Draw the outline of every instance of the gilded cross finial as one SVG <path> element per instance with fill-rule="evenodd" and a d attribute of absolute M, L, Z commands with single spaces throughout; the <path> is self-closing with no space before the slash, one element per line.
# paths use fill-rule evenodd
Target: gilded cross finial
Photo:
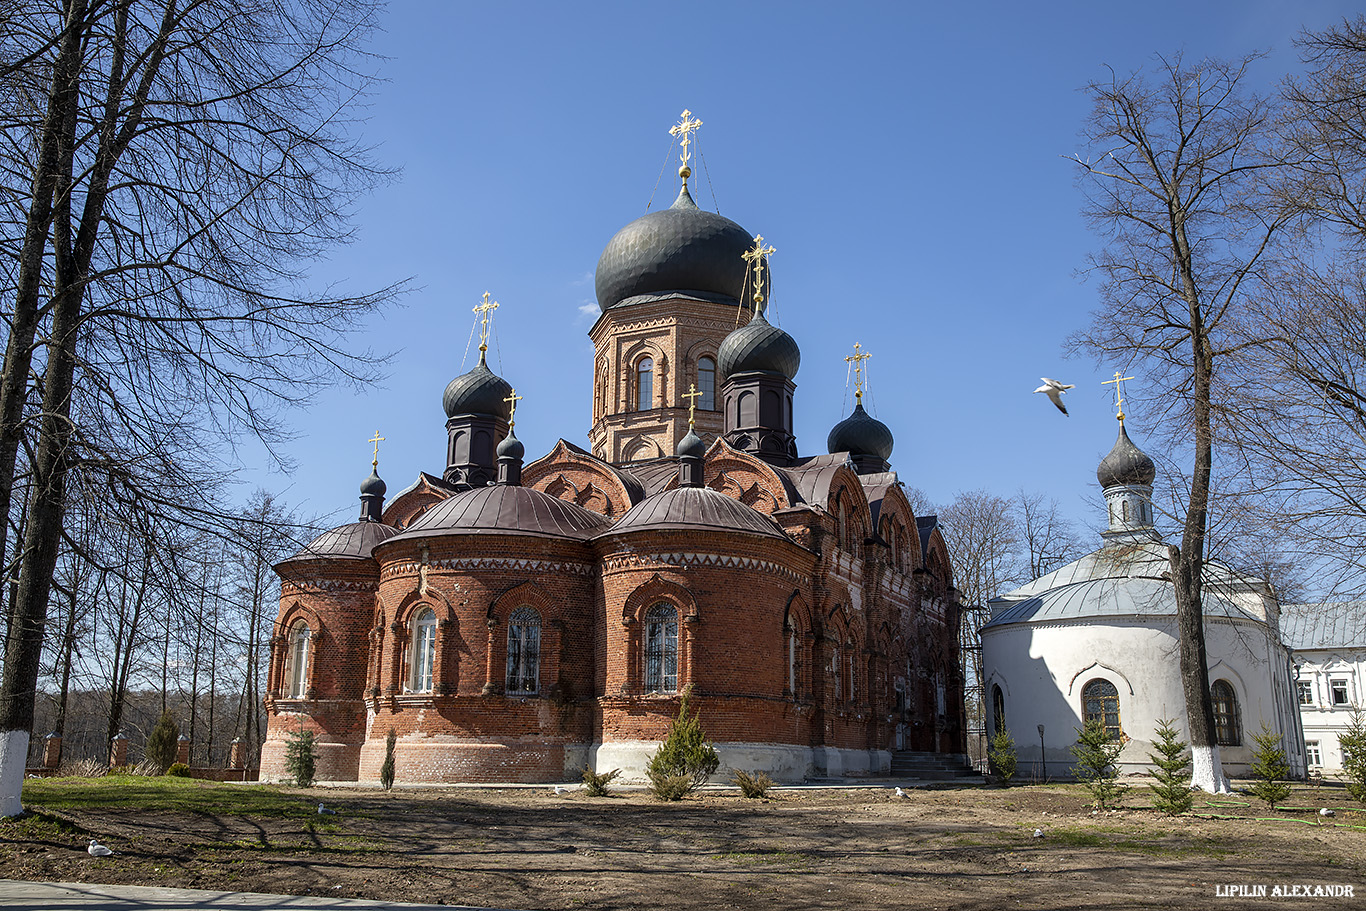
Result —
<path fill-rule="evenodd" d="M 764 271 L 767 258 L 776 251 L 772 245 L 764 246 L 762 235 L 756 235 L 754 239 L 754 246 L 742 254 L 754 276 L 753 287 L 753 299 L 758 310 L 763 311 L 764 295 Z"/>
<path fill-rule="evenodd" d="M 690 432 L 694 427 L 695 419 L 696 399 L 704 395 L 696 387 L 696 383 L 690 383 L 689 392 L 681 394 L 683 398 L 689 399 L 689 426 Z"/>
<path fill-rule="evenodd" d="M 486 291 L 483 295 L 481 304 L 473 308 L 474 313 L 481 316 L 481 328 L 480 332 L 481 342 L 479 349 L 481 353 L 481 360 L 483 354 L 487 349 L 487 339 L 489 334 L 490 314 L 500 306 L 496 301 L 490 302 L 490 293 Z"/>
<path fill-rule="evenodd" d="M 690 119 L 692 112 L 686 109 L 682 113 L 680 122 L 669 130 L 671 135 L 681 137 L 680 142 L 681 149 L 680 156 L 682 163 L 679 173 L 684 182 L 685 188 L 688 177 L 692 174 L 689 165 L 691 152 L 689 147 L 691 143 L 690 134 L 702 126 L 700 119 Z"/>
<path fill-rule="evenodd" d="M 846 362 L 852 362 L 855 373 L 856 399 L 860 404 L 863 393 L 862 362 L 872 356 L 870 353 L 862 350 L 860 343 L 856 343 L 854 354 L 845 358 Z"/>
<path fill-rule="evenodd" d="M 516 394 L 515 389 L 510 389 L 510 395 L 502 401 L 510 403 L 509 424 L 510 431 L 515 425 L 515 413 L 517 402 L 525 397 Z"/>
<path fill-rule="evenodd" d="M 1112 380 L 1103 381 L 1102 385 L 1116 385 L 1116 396 L 1117 420 L 1123 423 L 1125 416 L 1122 410 L 1123 396 L 1123 389 L 1122 382 L 1134 379 L 1132 376 L 1128 377 L 1123 376 L 1120 371 L 1116 371 Z"/>
<path fill-rule="evenodd" d="M 367 441 L 374 444 L 372 467 L 377 470 L 378 458 L 378 453 L 379 443 L 384 441 L 387 439 L 379 435 L 378 429 L 374 436 Z"/>

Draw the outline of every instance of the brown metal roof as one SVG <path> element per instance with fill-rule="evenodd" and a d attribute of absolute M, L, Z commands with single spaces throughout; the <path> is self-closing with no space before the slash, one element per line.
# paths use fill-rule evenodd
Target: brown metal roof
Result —
<path fill-rule="evenodd" d="M 610 519 L 575 504 L 559 499 L 532 488 L 509 485 L 491 485 L 463 492 L 434 505 L 414 521 L 397 537 L 412 538 L 464 532 L 541 535 L 560 538 L 587 539 L 610 525 Z"/>
<path fill-rule="evenodd" d="M 278 565 L 296 561 L 323 558 L 369 559 L 375 546 L 400 532 L 397 528 L 378 522 L 364 521 L 347 524 L 325 532 L 297 553 Z"/>
<path fill-rule="evenodd" d="M 785 535 L 773 521 L 763 514 L 731 497 L 709 488 L 680 487 L 651 496 L 627 511 L 608 533 L 649 529 L 682 529 L 703 528 L 743 532 L 786 539 Z"/>

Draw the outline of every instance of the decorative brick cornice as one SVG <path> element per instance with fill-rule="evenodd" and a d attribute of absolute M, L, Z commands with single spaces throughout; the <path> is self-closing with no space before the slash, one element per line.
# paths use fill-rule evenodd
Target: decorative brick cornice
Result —
<path fill-rule="evenodd" d="M 513 558 L 475 557 L 428 561 L 428 570 L 463 571 L 467 572 L 500 571 L 571 574 L 585 577 L 595 575 L 596 567 L 592 564 L 565 561 Z M 415 560 L 386 563 L 381 570 L 381 578 L 386 580 L 402 575 L 412 575 L 418 572 L 421 563 Z"/>
<path fill-rule="evenodd" d="M 281 586 L 282 596 L 313 593 L 357 592 L 374 593 L 377 589 L 377 582 L 370 580 L 358 581 L 350 580 L 313 578 L 311 579 L 301 579 L 283 580 Z"/>
<path fill-rule="evenodd" d="M 783 565 L 763 559 L 704 553 L 627 553 L 608 556 L 603 561 L 604 573 L 609 573 L 641 569 L 673 567 L 712 567 L 740 569 L 770 573 L 792 583 L 801 583 L 805 576 Z"/>

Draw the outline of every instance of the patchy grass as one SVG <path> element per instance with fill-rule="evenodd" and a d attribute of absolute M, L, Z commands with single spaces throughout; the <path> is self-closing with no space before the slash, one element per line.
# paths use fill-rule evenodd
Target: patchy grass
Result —
<path fill-rule="evenodd" d="M 30 810 L 82 811 L 96 809 L 133 809 L 149 812 L 169 812 L 213 816 L 233 816 L 272 819 L 311 819 L 313 827 L 319 831 L 331 831 L 331 817 L 321 818 L 317 816 L 317 801 L 308 796 L 284 793 L 274 786 L 222 783 L 166 776 L 153 777 L 112 775 L 100 778 L 51 778 L 26 780 L 23 789 L 23 803 Z"/>

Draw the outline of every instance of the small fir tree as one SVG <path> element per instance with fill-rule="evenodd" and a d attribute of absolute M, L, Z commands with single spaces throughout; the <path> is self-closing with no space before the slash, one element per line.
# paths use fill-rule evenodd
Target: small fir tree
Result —
<path fill-rule="evenodd" d="M 395 778 L 395 762 L 396 732 L 394 728 L 389 729 L 385 742 L 385 757 L 380 772 L 381 784 L 385 791 L 392 789 Z"/>
<path fill-rule="evenodd" d="M 1194 803 L 1190 785 L 1191 775 L 1191 760 L 1187 742 L 1179 740 L 1173 719 L 1160 719 L 1157 728 L 1156 753 L 1150 753 L 1149 758 L 1155 767 L 1152 774 L 1157 783 L 1148 785 L 1154 796 L 1155 807 L 1160 811 L 1173 816 L 1188 812 Z"/>
<path fill-rule="evenodd" d="M 1348 727 L 1339 736 L 1339 744 L 1342 756 L 1342 766 L 1348 792 L 1358 801 L 1366 802 L 1366 717 L 1359 707 L 1353 706 Z"/>
<path fill-rule="evenodd" d="M 1077 761 L 1072 771 L 1075 776 L 1086 785 L 1092 796 L 1094 808 L 1102 810 L 1115 806 L 1129 787 L 1118 781 L 1119 772 L 1117 761 L 1124 744 L 1123 735 L 1116 739 L 1109 736 L 1104 725 L 1097 721 L 1089 721 L 1082 729 L 1077 729 L 1078 742 L 1070 748 Z"/>
<path fill-rule="evenodd" d="M 286 744 L 286 767 L 293 777 L 296 786 L 307 788 L 313 784 L 315 777 L 317 757 L 316 735 L 313 731 L 305 730 L 301 726 L 299 731 L 292 734 Z"/>
<path fill-rule="evenodd" d="M 1290 770 L 1288 762 L 1281 744 L 1281 737 L 1270 729 L 1263 720 L 1261 731 L 1254 735 L 1255 747 L 1251 772 L 1255 780 L 1250 790 L 1254 795 L 1263 800 L 1274 810 L 1276 803 L 1285 799 L 1290 794 L 1290 788 L 1286 780 Z"/>
<path fill-rule="evenodd" d="M 176 760 L 178 748 L 179 730 L 170 713 L 163 713 L 147 738 L 145 751 L 147 761 L 154 765 L 158 774 L 164 774 Z"/>
<path fill-rule="evenodd" d="M 620 768 L 601 773 L 594 772 L 589 766 L 585 765 L 582 777 L 588 796 L 599 797 L 605 797 L 610 796 L 610 785 L 621 773 Z"/>
<path fill-rule="evenodd" d="M 719 768 L 720 760 L 715 750 L 706 738 L 697 715 L 687 716 L 692 686 L 683 690 L 677 715 L 671 725 L 667 736 L 647 765 L 647 774 L 653 792 L 663 800 L 678 800 L 700 787 Z"/>
<path fill-rule="evenodd" d="M 1000 777 L 1004 784 L 1009 785 L 1017 770 L 1018 759 L 1016 745 L 1008 731 L 1003 727 L 998 730 L 989 743 L 988 756 L 990 767 L 994 774 Z"/>

